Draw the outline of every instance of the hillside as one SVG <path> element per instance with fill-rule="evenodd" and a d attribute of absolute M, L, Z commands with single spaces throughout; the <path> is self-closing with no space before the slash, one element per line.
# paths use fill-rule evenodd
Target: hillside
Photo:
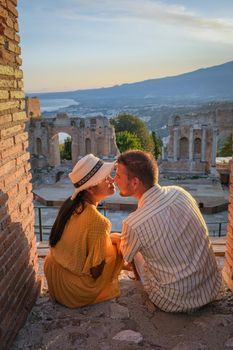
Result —
<path fill-rule="evenodd" d="M 119 85 L 107 88 L 92 89 L 63 92 L 44 93 L 36 94 L 40 99 L 73 99 L 85 105 L 94 106 L 107 105 L 116 106 L 128 104 L 132 106 L 136 103 L 138 105 L 143 105 L 151 103 L 169 103 L 180 102 L 185 103 L 185 101 L 190 102 L 200 103 L 211 100 L 228 100 L 233 99 L 233 61 L 227 63 L 207 68 L 200 69 L 195 71 L 175 76 L 147 80 L 139 82 Z"/>

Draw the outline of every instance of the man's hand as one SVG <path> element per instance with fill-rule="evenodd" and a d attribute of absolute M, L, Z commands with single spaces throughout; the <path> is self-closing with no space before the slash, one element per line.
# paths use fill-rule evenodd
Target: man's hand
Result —
<path fill-rule="evenodd" d="M 111 237 L 112 244 L 116 245 L 117 250 L 118 254 L 121 254 L 120 247 L 121 238 L 121 234 L 119 233 L 111 233 L 110 237 Z"/>

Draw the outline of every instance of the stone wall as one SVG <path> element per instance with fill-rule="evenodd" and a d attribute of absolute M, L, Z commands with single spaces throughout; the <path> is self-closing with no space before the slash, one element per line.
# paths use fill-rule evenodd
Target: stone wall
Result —
<path fill-rule="evenodd" d="M 217 108 L 213 111 L 205 111 L 198 113 L 192 113 L 185 115 L 178 116 L 176 115 L 170 117 L 168 124 L 168 131 L 169 133 L 167 149 L 163 151 L 163 159 L 160 170 L 165 173 L 186 173 L 209 174 L 217 176 L 216 167 L 216 161 L 217 149 L 231 132 L 233 123 L 233 111 L 232 106 L 225 105 L 223 104 L 221 108 Z"/>
<path fill-rule="evenodd" d="M 35 118 L 40 118 L 41 116 L 40 102 L 39 98 L 35 97 L 27 97 L 25 103 L 26 101 L 26 110 L 27 116 Z"/>
<path fill-rule="evenodd" d="M 228 210 L 229 214 L 228 217 L 227 234 L 226 245 L 225 266 L 224 264 L 223 275 L 224 279 L 232 291 L 233 291 L 233 159 L 232 157 L 231 169 L 230 184 L 231 182 L 230 189 L 229 203 Z"/>
<path fill-rule="evenodd" d="M 20 327 L 22 326 L 39 291 L 39 284 L 36 277 L 38 267 L 34 231 L 34 215 L 30 179 L 29 153 L 27 152 L 28 142 L 28 135 L 24 130 L 26 118 L 22 76 L 21 64 L 18 29 L 17 12 L 17 0 L 0 0 L 0 349 L 8 349 Z"/>

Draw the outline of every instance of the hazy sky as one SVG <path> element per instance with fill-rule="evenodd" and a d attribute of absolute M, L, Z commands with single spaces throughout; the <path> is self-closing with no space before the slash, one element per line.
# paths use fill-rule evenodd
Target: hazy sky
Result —
<path fill-rule="evenodd" d="M 18 0 L 18 5 L 25 88 L 25 92 L 53 91 L 60 91 L 109 86 L 148 79 L 174 75 L 227 62 L 233 60 L 233 0 L 227 0 L 89 0 Z"/>

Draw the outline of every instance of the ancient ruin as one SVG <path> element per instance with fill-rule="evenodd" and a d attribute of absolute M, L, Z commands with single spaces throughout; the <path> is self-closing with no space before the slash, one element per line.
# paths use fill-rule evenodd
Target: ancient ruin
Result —
<path fill-rule="evenodd" d="M 91 152 L 101 158 L 108 159 L 112 159 L 116 157 L 118 153 L 118 150 L 116 145 L 114 128 L 110 125 L 109 120 L 105 117 L 92 117 L 84 118 L 71 116 L 70 118 L 66 113 L 59 113 L 53 117 L 41 117 L 41 113 L 38 117 L 38 99 L 34 98 L 27 98 L 26 102 L 28 118 L 30 118 L 27 126 L 29 135 L 29 150 L 31 154 L 31 159 L 32 167 L 42 168 L 49 165 L 52 166 L 59 166 L 61 163 L 59 148 L 59 133 L 66 133 L 71 137 L 72 143 L 72 147 L 71 151 L 72 155 L 72 164 L 75 164 L 79 158 Z"/>
<path fill-rule="evenodd" d="M 227 108 L 219 108 L 214 111 L 204 112 L 198 114 L 194 113 L 182 116 L 172 116 L 169 121 L 168 125 L 169 139 L 166 152 L 163 152 L 163 159 L 161 167 L 162 171 L 167 173 L 198 174 L 209 174 L 216 175 L 216 160 L 218 144 L 228 135 L 232 133 L 233 117 L 233 108 Z"/>

